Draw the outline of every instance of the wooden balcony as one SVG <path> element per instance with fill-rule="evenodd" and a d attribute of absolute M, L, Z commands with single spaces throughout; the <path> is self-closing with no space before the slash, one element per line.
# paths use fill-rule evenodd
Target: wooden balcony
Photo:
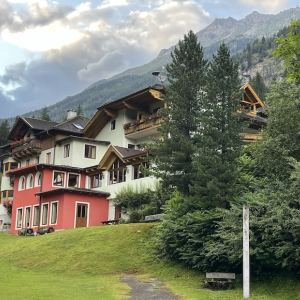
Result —
<path fill-rule="evenodd" d="M 154 134 L 157 132 L 157 128 L 161 125 L 163 121 L 161 117 L 160 117 L 156 119 L 152 119 L 140 120 L 139 124 L 135 125 L 133 121 L 130 126 L 128 128 L 124 128 L 124 133 L 127 138 L 137 139 Z"/>
<path fill-rule="evenodd" d="M 42 152 L 42 148 L 41 141 L 35 140 L 36 139 L 32 139 L 28 140 L 21 141 L 18 143 L 14 142 L 12 145 L 12 156 L 15 158 L 21 158 L 25 157 L 39 154 Z"/>

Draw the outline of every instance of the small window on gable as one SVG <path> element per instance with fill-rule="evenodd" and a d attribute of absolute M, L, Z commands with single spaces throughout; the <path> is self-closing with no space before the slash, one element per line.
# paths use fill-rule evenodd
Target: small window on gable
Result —
<path fill-rule="evenodd" d="M 27 167 L 30 163 L 30 159 L 27 159 L 26 161 L 26 165 Z"/>
<path fill-rule="evenodd" d="M 35 159 L 35 163 L 39 163 L 39 156 L 36 156 Z"/>
<path fill-rule="evenodd" d="M 77 188 L 79 187 L 79 174 L 73 174 L 69 173 L 68 183 L 68 187 L 72 187 Z"/>
<path fill-rule="evenodd" d="M 53 186 L 62 186 L 62 187 L 64 186 L 64 182 L 65 174 L 64 172 L 54 171 L 53 176 Z"/>
<path fill-rule="evenodd" d="M 64 158 L 71 156 L 70 155 L 70 144 L 66 144 L 65 146 L 64 144 Z"/>
<path fill-rule="evenodd" d="M 115 130 L 116 126 L 116 120 L 113 120 L 111 123 L 111 130 Z"/>

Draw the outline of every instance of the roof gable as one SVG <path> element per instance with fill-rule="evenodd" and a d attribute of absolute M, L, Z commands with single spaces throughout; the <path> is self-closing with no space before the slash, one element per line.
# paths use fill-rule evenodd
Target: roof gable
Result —
<path fill-rule="evenodd" d="M 12 140 L 15 139 L 19 139 L 24 138 L 25 135 L 30 128 L 34 133 L 36 133 L 47 130 L 54 126 L 58 124 L 57 122 L 47 121 L 42 120 L 38 119 L 20 116 L 19 116 L 17 120 L 13 126 L 9 134 L 8 139 Z"/>
<path fill-rule="evenodd" d="M 125 108 L 129 108 L 146 112 L 149 112 L 149 106 L 155 101 L 161 100 L 160 95 L 163 91 L 163 87 L 159 85 L 155 85 L 144 89 L 117 100 L 112 101 L 101 106 L 84 129 L 84 137 L 94 138 L 98 135 L 109 121 L 113 118 L 117 118 L 118 114 L 118 111 Z"/>
<path fill-rule="evenodd" d="M 99 169 L 104 170 L 109 170 L 114 162 L 116 158 L 118 158 L 125 164 L 138 164 L 143 162 L 144 158 L 147 154 L 147 152 L 145 151 L 132 149 L 116 146 L 111 145 L 101 160 L 99 164 Z"/>

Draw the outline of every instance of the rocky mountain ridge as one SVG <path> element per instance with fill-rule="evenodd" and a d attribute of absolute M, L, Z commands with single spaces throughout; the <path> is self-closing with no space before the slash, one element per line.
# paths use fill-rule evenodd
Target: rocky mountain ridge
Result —
<path fill-rule="evenodd" d="M 108 79 L 98 81 L 91 85 L 80 93 L 76 95 L 68 97 L 48 107 L 49 115 L 53 121 L 62 121 L 65 117 L 67 109 L 76 109 L 80 104 L 84 112 L 85 116 L 90 118 L 103 103 L 122 97 L 153 84 L 156 83 L 156 78 L 150 74 L 155 70 L 159 70 L 171 61 L 170 53 L 176 45 L 166 49 L 162 49 L 156 58 L 150 62 L 141 66 L 127 70 Z M 300 19 L 300 7 L 298 6 L 273 15 L 269 14 L 261 14 L 255 11 L 240 20 L 229 17 L 225 19 L 221 18 L 217 18 L 209 25 L 197 33 L 198 39 L 203 46 L 205 56 L 210 59 L 219 46 L 220 42 L 224 41 L 228 46 L 232 55 L 244 50 L 248 44 L 252 44 L 255 39 L 274 35 L 285 26 L 289 26 L 291 19 Z M 254 65 L 251 70 L 252 73 L 260 70 L 265 74 L 272 72 L 268 66 L 267 60 L 266 63 L 262 63 L 256 68 Z M 41 109 L 25 114 L 27 116 L 40 116 Z M 14 119 L 12 118 L 8 120 L 11 124 Z M 182 40 L 182 37 L 177 38 Z"/>

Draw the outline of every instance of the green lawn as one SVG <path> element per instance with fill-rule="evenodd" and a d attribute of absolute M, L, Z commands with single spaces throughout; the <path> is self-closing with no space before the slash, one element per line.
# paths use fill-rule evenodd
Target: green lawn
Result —
<path fill-rule="evenodd" d="M 243 299 L 241 276 L 238 277 L 235 289 L 227 291 L 211 291 L 204 288 L 202 282 L 204 275 L 193 270 L 189 270 L 177 264 L 157 260 L 149 250 L 148 242 L 153 224 L 125 224 L 127 225 L 93 227 L 68 230 L 35 237 L 21 237 L 8 234 L 0 234 L 1 255 L 0 260 L 0 299 L 49 299 L 130 299 L 126 295 L 131 289 L 119 279 L 124 275 L 137 277 L 141 280 L 148 281 L 151 276 L 163 281 L 170 291 L 178 295 L 183 299 L 231 299 Z M 251 299 L 282 300 L 300 299 L 300 284 L 297 279 L 281 275 L 277 275 L 269 279 L 265 279 L 261 282 L 254 278 L 251 287 Z"/>

